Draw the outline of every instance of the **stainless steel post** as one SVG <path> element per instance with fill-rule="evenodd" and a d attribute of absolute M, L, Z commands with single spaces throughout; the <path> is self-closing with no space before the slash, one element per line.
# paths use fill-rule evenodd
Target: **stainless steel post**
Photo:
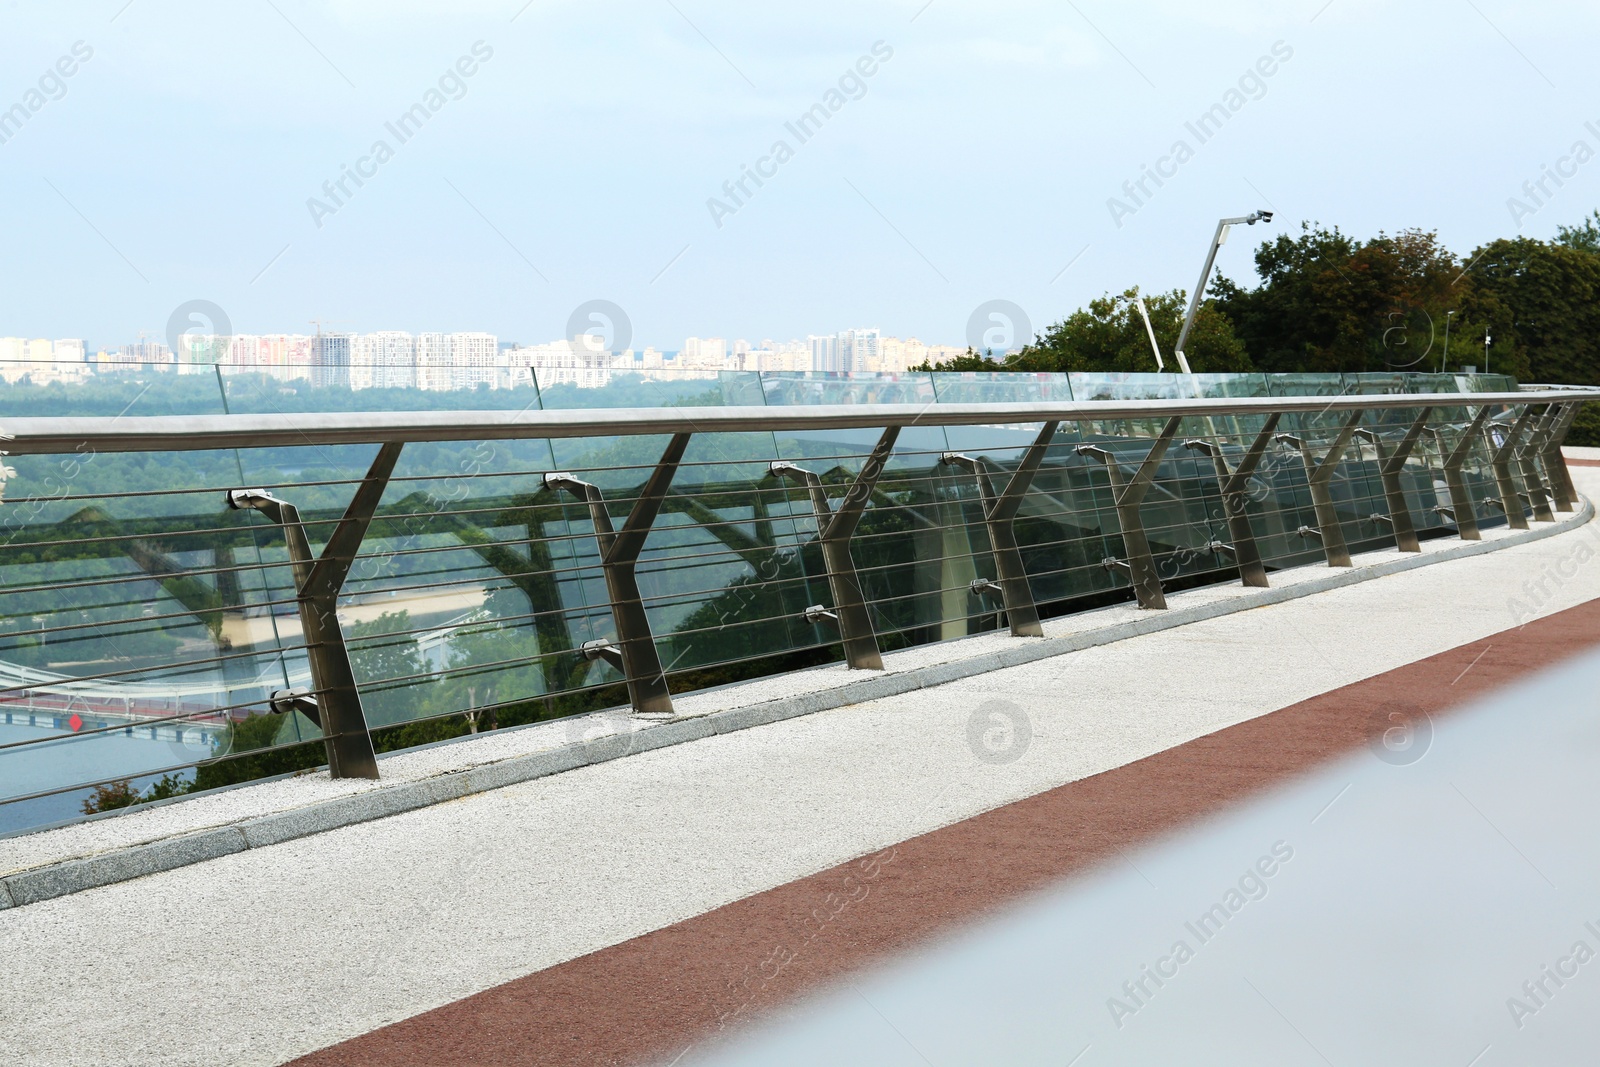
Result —
<path fill-rule="evenodd" d="M 1305 467 L 1318 525 L 1317 535 L 1329 566 L 1348 567 L 1353 564 L 1332 497 L 1330 485 L 1332 475 L 1337 468 L 1363 414 L 1359 409 L 1351 413 L 1333 443 L 1320 461 L 1313 460 L 1309 446 L 1301 436 L 1280 433 L 1276 439 L 1299 449 Z"/>
<path fill-rule="evenodd" d="M 1523 443 L 1518 449 L 1515 457 L 1522 476 L 1525 489 L 1524 498 L 1530 507 L 1535 521 L 1549 522 L 1554 520 L 1551 504 L 1552 492 L 1546 484 L 1538 460 L 1543 451 L 1545 439 L 1555 429 L 1555 424 L 1561 413 L 1557 405 L 1546 405 L 1543 413 L 1534 424 Z"/>
<path fill-rule="evenodd" d="M 1356 429 L 1357 436 L 1371 442 L 1377 456 L 1388 509 L 1387 519 L 1396 541 L 1397 549 L 1406 552 L 1420 552 L 1421 548 L 1405 494 L 1401 477 L 1408 459 L 1425 428 L 1431 414 L 1425 408 L 1408 430 L 1393 452 L 1386 455 L 1382 438 L 1372 429 Z"/>
<path fill-rule="evenodd" d="M 1027 451 L 1003 491 L 997 494 L 983 461 L 955 453 L 944 453 L 942 463 L 960 466 L 976 475 L 986 526 L 995 560 L 997 580 L 1011 633 L 1015 636 L 1043 636 L 1043 630 L 1015 534 L 1015 518 L 1025 493 L 1038 469 L 1058 425 L 1047 421 Z"/>
<path fill-rule="evenodd" d="M 399 442 L 382 446 L 320 556 L 314 558 L 297 508 L 259 489 L 234 490 L 226 495 L 229 507 L 256 510 L 283 528 L 312 679 L 313 694 L 282 690 L 274 696 L 274 710 L 301 709 L 321 728 L 332 778 L 379 778 L 372 739 L 337 614 L 337 599 L 403 447 Z"/>
<path fill-rule="evenodd" d="M 1104 464 L 1112 492 L 1126 559 L 1106 559 L 1105 566 L 1124 569 L 1132 584 L 1139 606 L 1146 609 L 1163 609 L 1167 606 L 1140 513 L 1140 505 L 1154 479 L 1155 474 L 1181 424 L 1181 416 L 1172 416 L 1131 479 L 1126 481 L 1114 454 L 1096 445 L 1081 445 L 1076 448 L 1079 454 L 1091 456 Z"/>
<path fill-rule="evenodd" d="M 1545 442 L 1541 458 L 1557 510 L 1567 512 L 1574 511 L 1577 494 L 1561 449 L 1564 441 L 1581 407 L 1581 403 L 1570 403 L 1559 406 L 1563 409 Z"/>
<path fill-rule="evenodd" d="M 688 433 L 674 433 L 653 472 L 642 488 L 620 532 L 615 530 L 601 489 L 564 471 L 544 475 L 545 487 L 567 491 L 587 502 L 594 527 L 616 631 L 616 649 L 592 642 L 583 649 L 585 655 L 618 665 L 624 675 L 632 707 L 640 714 L 671 715 L 675 712 L 636 576 L 637 561 L 692 435 Z"/>
<path fill-rule="evenodd" d="M 1511 460 L 1515 457 L 1519 441 L 1532 418 L 1532 406 L 1525 406 L 1522 413 L 1506 431 L 1503 441 L 1496 446 L 1493 436 L 1492 423 L 1487 438 L 1499 496 L 1496 500 L 1511 527 L 1517 529 L 1528 529 L 1528 524 L 1522 502 L 1511 467 Z"/>
<path fill-rule="evenodd" d="M 1490 407 L 1482 406 L 1449 452 L 1445 453 L 1443 439 L 1438 430 L 1433 431 L 1440 444 L 1444 472 L 1451 503 L 1448 507 L 1440 505 L 1435 509 L 1445 515 L 1457 526 L 1459 537 L 1464 540 L 1481 540 L 1474 502 L 1464 474 L 1464 465 L 1490 414 Z"/>
<path fill-rule="evenodd" d="M 1246 488 L 1276 430 L 1280 417 L 1277 412 L 1267 417 L 1261 430 L 1237 467 L 1231 470 L 1221 449 L 1215 443 L 1196 439 L 1185 442 L 1185 448 L 1211 456 L 1215 467 L 1232 543 L 1226 547 L 1236 561 L 1242 585 L 1249 587 L 1268 588 L 1267 574 L 1247 512 L 1249 498 Z"/>
<path fill-rule="evenodd" d="M 835 608 L 832 613 L 824 613 L 836 620 L 848 666 L 853 669 L 883 670 L 882 660 L 864 593 L 860 584 L 849 545 L 868 501 L 893 449 L 900 427 L 886 428 L 835 512 L 831 507 L 819 476 L 790 462 L 773 462 L 769 468 L 769 475 L 795 482 L 808 490 Z"/>

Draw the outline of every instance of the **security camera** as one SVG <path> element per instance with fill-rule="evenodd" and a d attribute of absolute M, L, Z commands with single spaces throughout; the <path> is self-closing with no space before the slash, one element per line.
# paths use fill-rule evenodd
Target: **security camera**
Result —
<path fill-rule="evenodd" d="M 1256 218 L 1263 222 L 1270 223 L 1273 218 L 1273 211 L 1260 210 L 1256 212 Z"/>

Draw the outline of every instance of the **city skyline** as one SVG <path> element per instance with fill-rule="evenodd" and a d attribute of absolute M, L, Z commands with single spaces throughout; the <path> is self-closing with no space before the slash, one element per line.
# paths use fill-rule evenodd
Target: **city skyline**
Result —
<path fill-rule="evenodd" d="M 812 334 L 786 341 L 688 337 L 678 349 L 612 349 L 602 334 L 575 332 L 571 338 L 526 345 L 483 332 L 410 332 L 389 330 L 364 333 L 321 331 L 315 334 L 211 334 L 188 331 L 171 335 L 168 342 L 143 338 L 120 346 L 95 348 L 76 338 L 52 340 L 0 336 L 0 382 L 69 383 L 84 382 L 92 372 L 147 370 L 202 373 L 214 367 L 260 372 L 284 382 L 303 381 L 313 387 L 390 388 L 442 391 L 518 388 L 537 377 L 541 384 L 573 384 L 584 388 L 601 387 L 616 373 L 712 374 L 728 371 L 902 373 L 923 364 L 951 359 L 968 350 L 959 346 L 927 345 L 918 339 L 886 336 L 878 328 L 855 328 L 832 334 Z"/>
<path fill-rule="evenodd" d="M 782 340 L 774 333 L 761 333 L 739 336 L 729 332 L 691 335 L 675 343 L 630 344 L 604 348 L 614 352 L 653 350 L 671 354 L 692 351 L 696 341 L 722 342 L 729 351 L 753 350 L 774 345 L 803 344 L 815 337 L 838 338 L 847 334 L 874 333 L 886 338 L 920 342 L 929 348 L 964 352 L 969 346 L 979 351 L 991 347 L 996 353 L 1018 350 L 1026 341 L 1020 340 L 1001 346 L 963 341 L 925 341 L 920 333 L 911 333 L 902 338 L 875 327 L 855 327 L 822 333 L 808 333 Z M 159 329 L 139 329 L 119 339 L 103 342 L 88 336 L 57 335 L 48 336 L 21 331 L 9 333 L 0 328 L 0 346 L 8 342 L 20 342 L 25 345 L 42 341 L 53 344 L 69 341 L 81 346 L 89 354 L 117 351 L 137 344 L 163 344 L 170 350 L 172 335 Z M 400 334 L 413 337 L 436 333 L 444 335 L 494 332 L 481 330 L 400 330 L 387 327 L 372 330 L 328 329 L 320 331 L 323 335 L 349 337 Z M 282 337 L 315 338 L 319 331 L 271 330 L 235 330 L 224 333 L 190 330 L 183 333 L 197 337 Z M 499 343 L 504 346 L 528 347 L 550 341 L 524 341 L 494 333 Z M 0 347 L 0 360 L 23 360 L 28 358 L 11 349 Z M 315 325 L 318 320 L 307 320 L 307 325 Z M 577 332 L 573 336 L 584 336 L 586 332 Z"/>

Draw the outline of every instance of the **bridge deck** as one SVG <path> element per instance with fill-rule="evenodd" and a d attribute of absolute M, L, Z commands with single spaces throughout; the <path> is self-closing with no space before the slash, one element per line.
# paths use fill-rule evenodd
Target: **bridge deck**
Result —
<path fill-rule="evenodd" d="M 618 1063 L 663 1056 L 869 961 L 885 958 L 1053 879 L 1105 862 L 1138 862 L 1137 845 L 1365 742 L 1384 704 L 1435 712 L 1595 641 L 1600 523 L 1556 536 L 952 682 L 619 759 L 367 823 L 0 913 L 0 958 L 27 961 L 0 978 L 9 1062 L 276 1063 L 348 1040 L 307 1060 L 313 1063 Z M 1600 496 L 1600 471 L 1578 467 L 1573 477 L 1587 497 Z"/>

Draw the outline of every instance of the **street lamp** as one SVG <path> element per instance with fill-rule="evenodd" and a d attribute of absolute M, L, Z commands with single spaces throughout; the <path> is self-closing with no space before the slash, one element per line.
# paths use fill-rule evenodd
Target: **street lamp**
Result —
<path fill-rule="evenodd" d="M 1439 370 L 1441 374 L 1446 370 L 1448 357 L 1448 340 L 1451 321 L 1451 317 L 1456 313 L 1453 309 L 1446 312 L 1446 326 L 1444 342 L 1444 348 L 1442 352 Z"/>
<path fill-rule="evenodd" d="M 1155 356 L 1157 372 L 1164 371 L 1164 362 L 1153 330 L 1153 326 L 1142 294 L 1136 297 L 1135 304 L 1145 324 L 1150 343 Z"/>
<path fill-rule="evenodd" d="M 1237 224 L 1253 225 L 1258 221 L 1270 223 L 1274 212 L 1259 210 L 1247 216 L 1220 219 L 1213 242 L 1210 246 L 1203 270 L 1192 297 L 1175 349 L 1175 356 L 1183 372 L 1191 373 L 1184 351 L 1184 346 L 1196 316 L 1218 249 L 1225 243 L 1230 227 Z"/>
<path fill-rule="evenodd" d="M 1484 344 L 1485 349 L 1484 372 L 1487 375 L 1490 371 L 1489 361 L 1490 357 L 1490 345 L 1491 339 L 1489 330 L 1486 326 Z"/>

